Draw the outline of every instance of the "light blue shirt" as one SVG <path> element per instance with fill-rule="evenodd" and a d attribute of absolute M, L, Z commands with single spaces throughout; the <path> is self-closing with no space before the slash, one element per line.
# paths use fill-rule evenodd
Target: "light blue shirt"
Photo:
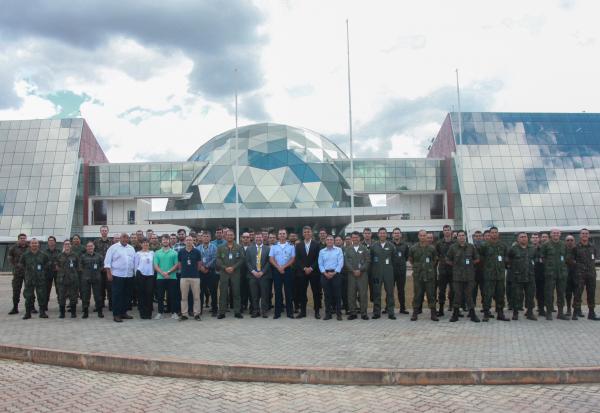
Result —
<path fill-rule="evenodd" d="M 286 243 L 282 244 L 278 243 L 270 247 L 269 257 L 274 257 L 275 262 L 280 266 L 282 266 L 288 263 L 292 257 L 295 257 L 295 250 L 294 246 L 286 242 Z"/>
<path fill-rule="evenodd" d="M 336 273 L 340 273 L 343 267 L 344 262 L 342 250 L 338 247 L 334 246 L 331 248 L 325 248 L 319 251 L 318 263 L 321 273 L 325 273 L 326 270 L 334 269 Z"/>
<path fill-rule="evenodd" d="M 112 245 L 108 250 L 105 257 L 104 264 L 104 268 L 110 268 L 113 276 L 120 277 L 133 277 L 134 269 L 134 260 L 136 253 L 134 248 L 128 244 L 124 246 L 119 242 Z"/>
<path fill-rule="evenodd" d="M 195 248 L 201 252 L 202 259 L 204 266 L 208 268 L 213 270 L 215 269 L 215 265 L 217 252 L 217 248 L 215 244 L 209 243 L 206 249 L 203 243 Z"/>

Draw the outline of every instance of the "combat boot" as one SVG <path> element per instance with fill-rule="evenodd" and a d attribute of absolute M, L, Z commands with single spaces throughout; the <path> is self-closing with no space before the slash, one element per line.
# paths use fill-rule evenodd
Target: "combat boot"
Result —
<path fill-rule="evenodd" d="M 74 306 L 70 306 L 70 308 L 71 318 L 75 318 L 77 317 L 76 312 L 76 307 Z"/>
<path fill-rule="evenodd" d="M 542 317 L 546 316 L 546 313 L 544 309 L 543 308 L 539 308 L 541 309 L 538 309 L 538 314 L 541 318 Z"/>
<path fill-rule="evenodd" d="M 98 316 L 98 318 L 104 318 L 103 310 L 101 309 L 100 308 L 97 312 Z"/>
<path fill-rule="evenodd" d="M 413 321 L 417 321 L 418 319 L 418 312 L 415 310 L 414 309 L 411 317 L 410 320 Z"/>
<path fill-rule="evenodd" d="M 453 313 L 449 321 L 452 322 L 457 322 L 459 318 L 459 311 L 457 308 L 453 310 Z"/>
<path fill-rule="evenodd" d="M 14 315 L 19 313 L 18 308 L 18 304 L 14 304 L 12 309 L 11 310 L 8 314 L 10 315 Z"/>
<path fill-rule="evenodd" d="M 444 306 L 442 303 L 439 308 L 439 312 L 438 310 L 436 314 L 437 316 L 438 317 L 443 317 L 444 315 Z"/>
<path fill-rule="evenodd" d="M 476 314 L 474 309 L 470 309 L 468 314 L 471 321 L 474 322 L 479 323 L 480 321 L 480 320 Z"/>
<path fill-rule="evenodd" d="M 570 318 L 566 315 L 563 313 L 563 309 L 561 307 L 558 311 L 557 319 L 564 320 L 569 320 Z"/>
<path fill-rule="evenodd" d="M 439 321 L 439 319 L 436 314 L 436 310 L 435 309 L 431 309 L 431 314 L 430 319 L 433 321 L 437 321 L 435 322 Z"/>
<path fill-rule="evenodd" d="M 546 314 L 546 320 L 550 320 L 549 321 L 553 320 L 552 313 L 551 311 L 547 311 Z"/>
<path fill-rule="evenodd" d="M 566 311 L 565 315 L 569 317 L 571 317 L 572 316 L 571 307 L 568 305 L 567 304 Z"/>
<path fill-rule="evenodd" d="M 65 306 L 59 306 L 59 318 L 64 319 L 65 317 Z"/>
<path fill-rule="evenodd" d="M 571 318 L 571 320 L 576 320 L 574 321 L 578 320 L 577 312 L 575 311 L 574 310 Z"/>
<path fill-rule="evenodd" d="M 502 310 L 499 310 L 497 313 L 497 320 L 504 321 L 510 321 L 510 319 L 506 318 Z"/>
<path fill-rule="evenodd" d="M 22 319 L 24 320 L 31 319 L 32 315 L 31 317 L 31 310 L 27 309 L 25 314 Z"/>
<path fill-rule="evenodd" d="M 578 308 L 576 311 L 578 317 L 579 317 L 583 318 L 584 316 L 582 312 L 581 308 Z"/>
<path fill-rule="evenodd" d="M 526 317 L 528 320 L 537 321 L 537 317 L 534 315 L 532 310 L 530 309 L 528 309 L 526 313 Z"/>
<path fill-rule="evenodd" d="M 589 311 L 588 315 L 588 319 L 596 321 L 599 321 L 600 319 L 600 317 L 597 317 L 594 311 Z"/>
<path fill-rule="evenodd" d="M 513 310 L 513 314 L 512 319 L 513 320 L 517 321 L 518 319 L 518 312 L 517 310 Z"/>
<path fill-rule="evenodd" d="M 48 318 L 48 316 L 46 312 L 46 309 L 44 308 L 40 308 L 39 317 L 40 318 Z"/>
<path fill-rule="evenodd" d="M 492 319 L 492 316 L 489 310 L 484 310 L 484 316 L 483 320 L 484 322 L 488 322 L 491 317 Z"/>
<path fill-rule="evenodd" d="M 82 318 L 85 319 L 87 319 L 89 316 L 88 308 L 84 308 L 83 310 L 83 314 Z"/>

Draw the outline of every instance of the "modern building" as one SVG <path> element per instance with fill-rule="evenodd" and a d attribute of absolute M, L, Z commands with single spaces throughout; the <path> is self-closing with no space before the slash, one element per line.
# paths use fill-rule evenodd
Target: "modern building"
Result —
<path fill-rule="evenodd" d="M 503 233 L 524 230 L 546 230 L 556 226 L 569 231 L 585 227 L 600 231 L 600 114 L 484 113 L 449 113 L 430 147 L 428 157 L 420 159 L 354 158 L 355 227 L 350 226 L 351 207 L 350 162 L 348 156 L 324 136 L 307 129 L 272 123 L 254 124 L 225 132 L 204 143 L 186 162 L 138 163 L 109 163 L 85 119 L 1 121 L 0 127 L 0 260 L 2 264 L 7 243 L 12 243 L 21 231 L 44 240 L 51 234 L 62 240 L 75 232 L 89 238 L 97 236 L 100 225 L 108 224 L 113 232 L 152 227 L 157 233 L 172 232 L 178 227 L 213 228 L 219 225 L 234 226 L 238 193 L 240 226 L 258 228 L 284 226 L 297 229 L 306 224 L 340 231 L 384 226 L 390 229 L 397 226 L 409 233 L 419 229 L 438 230 L 445 224 L 472 230 L 497 225 Z M 152 198 L 168 198 L 166 211 L 151 211 Z"/>

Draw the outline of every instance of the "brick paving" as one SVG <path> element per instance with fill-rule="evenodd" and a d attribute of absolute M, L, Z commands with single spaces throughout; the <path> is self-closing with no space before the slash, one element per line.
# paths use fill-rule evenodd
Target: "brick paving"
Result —
<path fill-rule="evenodd" d="M 117 325 L 110 317 L 99 319 L 92 313 L 87 321 L 80 318 L 60 320 L 54 294 L 52 292 L 49 319 L 21 320 L 21 315 L 7 316 L 10 306 L 10 277 L 0 277 L 0 344 L 23 345 L 77 351 L 148 357 L 172 357 L 207 362 L 335 367 L 390 368 L 478 368 L 509 367 L 579 367 L 600 365 L 600 354 L 597 349 L 600 338 L 600 323 L 587 320 L 571 321 L 532 321 L 472 323 L 463 319 L 457 323 L 448 323 L 448 315 L 437 323 L 429 321 L 425 313 L 418 322 L 409 322 L 409 316 L 403 315 L 394 321 L 385 318 L 380 320 L 330 321 L 316 320 L 310 316 L 303 320 L 248 318 L 239 321 L 229 315 L 224 321 L 205 316 L 202 322 L 193 321 L 179 322 L 171 319 L 155 320 L 140 320 L 136 312 L 131 312 L 137 318 Z"/>
<path fill-rule="evenodd" d="M 0 411 L 7 412 L 137 412 L 181 412 L 194 411 L 227 412 L 406 412 L 424 411 L 445 413 L 454 411 L 477 412 L 518 411 L 522 413 L 546 411 L 600 412 L 600 385 L 562 385 L 558 386 L 540 385 L 514 386 L 413 386 L 409 387 L 389 386 L 335 386 L 205 381 L 115 374 L 7 361 L 0 361 Z"/>

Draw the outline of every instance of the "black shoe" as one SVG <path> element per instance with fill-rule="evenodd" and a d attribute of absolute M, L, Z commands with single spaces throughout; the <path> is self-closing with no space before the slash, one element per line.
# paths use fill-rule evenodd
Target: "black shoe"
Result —
<path fill-rule="evenodd" d="M 383 309 L 382 314 L 387 314 L 387 309 Z"/>
<path fill-rule="evenodd" d="M 59 318 L 64 319 L 65 317 L 65 306 L 59 306 Z"/>
<path fill-rule="evenodd" d="M 8 314 L 9 315 L 14 315 L 19 313 L 18 308 L 17 306 L 14 306 Z"/>
<path fill-rule="evenodd" d="M 553 313 L 549 312 L 547 314 L 546 312 L 545 318 L 546 316 L 546 320 L 550 321 L 553 320 L 552 314 Z"/>
<path fill-rule="evenodd" d="M 444 316 L 444 312 L 442 308 L 439 308 L 441 309 L 437 311 L 436 316 L 438 317 L 442 317 Z"/>
<path fill-rule="evenodd" d="M 33 314 L 38 314 L 38 312 L 35 307 L 31 310 L 32 315 Z"/>
<path fill-rule="evenodd" d="M 480 319 L 477 316 L 474 310 L 472 308 L 469 312 L 469 317 L 472 322 L 480 323 Z"/>
<path fill-rule="evenodd" d="M 354 314 L 352 314 L 348 316 L 347 319 L 348 320 L 353 320 L 357 319 L 357 316 Z"/>
<path fill-rule="evenodd" d="M 598 321 L 600 320 L 600 317 L 596 316 L 597 315 L 593 312 L 589 312 L 587 317 L 589 320 Z"/>
<path fill-rule="evenodd" d="M 402 309 L 398 312 L 401 314 L 409 314 L 409 312 L 404 309 Z"/>
<path fill-rule="evenodd" d="M 277 314 L 273 316 L 273 319 L 279 319 L 280 317 L 281 316 Z"/>
<path fill-rule="evenodd" d="M 538 314 L 541 318 L 542 317 L 546 316 L 546 314 L 545 310 L 541 309 L 539 311 L 538 309 Z"/>
<path fill-rule="evenodd" d="M 116 322 L 120 323 L 122 322 L 122 318 L 119 316 L 115 316 L 114 318 L 113 316 L 113 321 Z"/>
<path fill-rule="evenodd" d="M 510 321 L 510 319 L 506 318 L 502 310 L 497 313 L 497 320 L 504 321 Z"/>
<path fill-rule="evenodd" d="M 319 311 L 317 310 L 315 313 L 315 319 L 321 319 L 321 316 Z"/>
<path fill-rule="evenodd" d="M 336 318 L 338 321 L 342 321 L 343 320 L 342 315 L 343 314 L 337 314 Z"/>
<path fill-rule="evenodd" d="M 262 314 L 262 318 L 268 318 L 268 315 L 266 314 Z"/>
<path fill-rule="evenodd" d="M 437 316 L 435 309 L 433 309 L 432 308 L 430 317 L 431 321 L 437 321 L 435 322 L 439 321 L 439 318 Z"/>
<path fill-rule="evenodd" d="M 583 318 L 584 316 L 581 309 L 580 308 L 576 310 L 577 316 Z"/>
<path fill-rule="evenodd" d="M 184 315 L 180 315 L 182 316 L 179 316 L 178 321 L 184 321 L 188 320 L 188 317 Z"/>
<path fill-rule="evenodd" d="M 456 310 L 454 310 L 452 315 L 449 321 L 452 322 L 457 322 L 459 318 L 458 313 L 458 311 Z"/>
<path fill-rule="evenodd" d="M 378 313 L 374 313 L 372 317 L 372 319 L 379 319 L 381 316 L 382 315 Z"/>
<path fill-rule="evenodd" d="M 224 313 L 220 313 L 222 314 L 218 314 L 217 319 L 224 319 L 226 317 Z"/>
<path fill-rule="evenodd" d="M 234 317 L 239 319 L 243 319 L 243 315 L 240 313 L 236 313 L 235 312 Z"/>
<path fill-rule="evenodd" d="M 413 321 L 417 321 L 418 317 L 418 313 L 417 311 L 413 311 L 413 313 L 410 320 Z"/>
<path fill-rule="evenodd" d="M 121 317 L 123 319 L 132 319 L 134 318 L 126 313 L 124 314 L 122 314 Z"/>
<path fill-rule="evenodd" d="M 561 312 L 559 312 L 558 316 L 557 314 L 557 319 L 564 320 L 570 320 L 570 317 L 569 317 Z"/>
<path fill-rule="evenodd" d="M 368 320 L 370 319 L 368 315 L 362 315 L 361 318 L 363 320 Z"/>
<path fill-rule="evenodd" d="M 259 314 L 255 313 L 254 312 L 251 316 L 251 318 L 258 318 L 259 316 Z"/>
<path fill-rule="evenodd" d="M 88 309 L 84 309 L 83 312 L 82 318 L 85 319 L 87 319 L 89 316 Z"/>
<path fill-rule="evenodd" d="M 287 314 L 287 318 L 294 319 L 295 318 L 293 313 L 291 314 Z"/>
<path fill-rule="evenodd" d="M 188 311 L 188 317 L 190 317 L 190 318 L 194 316 L 194 315 L 192 311 Z"/>
<path fill-rule="evenodd" d="M 306 316 L 306 312 L 300 311 L 300 313 L 295 317 L 298 318 L 305 318 Z"/>
<path fill-rule="evenodd" d="M 104 314 L 103 314 L 102 310 L 99 310 L 97 316 L 98 314 L 98 318 L 104 318 Z"/>
<path fill-rule="evenodd" d="M 512 320 L 517 321 L 518 319 L 518 311 L 514 310 L 516 311 L 513 311 L 513 313 Z"/>
<path fill-rule="evenodd" d="M 40 318 L 48 318 L 48 316 L 45 310 L 40 310 L 39 317 Z"/>
<path fill-rule="evenodd" d="M 32 318 L 31 313 L 32 312 L 27 311 L 23 317 L 21 318 L 24 320 L 30 319 Z"/>
<path fill-rule="evenodd" d="M 388 314 L 388 318 L 392 320 L 396 320 L 397 319 L 395 315 L 393 313 L 389 313 L 391 314 Z"/>
<path fill-rule="evenodd" d="M 201 319 L 200 315 L 196 315 L 194 318 L 194 320 L 199 321 L 201 321 Z"/>
<path fill-rule="evenodd" d="M 332 319 L 332 318 L 331 314 L 326 314 L 324 318 L 324 320 L 328 320 Z"/>

